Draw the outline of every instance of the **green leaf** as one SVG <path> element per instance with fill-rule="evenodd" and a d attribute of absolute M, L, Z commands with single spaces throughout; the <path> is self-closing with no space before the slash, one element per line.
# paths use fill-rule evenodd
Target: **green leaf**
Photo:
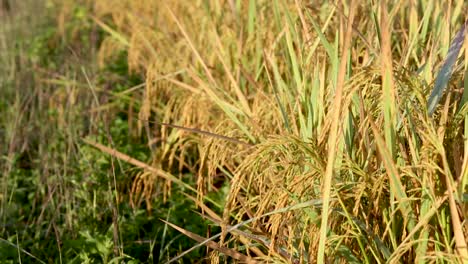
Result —
<path fill-rule="evenodd" d="M 455 37 L 449 49 L 448 54 L 441 69 L 438 74 L 436 78 L 434 88 L 429 98 L 428 103 L 428 113 L 430 117 L 434 113 L 435 109 L 443 94 L 443 92 L 451 77 L 455 63 L 457 59 L 465 38 L 465 30 L 468 23 L 467 19 L 464 24 Z"/>

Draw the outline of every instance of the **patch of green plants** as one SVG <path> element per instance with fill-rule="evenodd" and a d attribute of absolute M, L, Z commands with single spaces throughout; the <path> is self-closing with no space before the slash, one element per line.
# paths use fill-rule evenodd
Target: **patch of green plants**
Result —
<path fill-rule="evenodd" d="M 152 152 L 135 130 L 137 121 L 128 117 L 132 107 L 130 97 L 121 93 L 144 82 L 141 78 L 129 72 L 125 52 L 105 67 L 99 69 L 91 55 L 96 51 L 102 31 L 93 26 L 84 6 L 76 5 L 70 13 L 71 17 L 62 26 L 67 34 L 61 36 L 55 17 L 46 14 L 56 14 L 59 5 L 28 10 L 26 5 L 14 6 L 19 9 L 3 22 L 13 26 L 9 32 L 2 32 L 7 49 L 1 50 L 3 58 L 25 62 L 0 72 L 2 79 L 12 78 L 1 91 L 2 102 L 1 111 L 2 173 L 0 243 L 0 263 L 121 263 L 159 263 L 192 246 L 188 239 L 166 225 L 161 219 L 183 226 L 196 233 L 206 233 L 208 223 L 196 213 L 197 209 L 192 202 L 178 186 L 173 187 L 170 199 L 156 199 L 161 193 L 151 194 L 150 207 L 144 202 L 131 206 L 130 195 L 133 182 L 141 171 L 83 143 L 82 139 L 87 138 L 103 144 L 110 145 L 131 156 L 142 161 L 149 161 Z M 36 12 L 44 12 L 44 19 L 36 22 L 40 30 L 16 37 L 25 25 L 11 25 L 21 20 L 21 14 L 30 15 Z M 186 255 L 185 259 L 201 259 L 205 254 L 203 248 Z M 180 177 L 189 184 L 193 184 L 194 175 L 186 174 Z M 13 81 L 26 76 L 27 80 Z M 155 189 L 159 190 L 158 183 L 154 182 Z M 89 40 L 95 36 L 95 43 Z"/>

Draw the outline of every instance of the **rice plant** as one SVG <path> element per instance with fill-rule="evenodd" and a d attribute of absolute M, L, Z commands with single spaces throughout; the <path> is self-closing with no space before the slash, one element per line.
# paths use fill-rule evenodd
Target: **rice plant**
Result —
<path fill-rule="evenodd" d="M 100 154 L 111 163 L 96 170 L 120 167 L 124 175 L 128 165 L 136 171 L 130 178 L 115 173 L 98 184 L 107 184 L 106 201 L 113 212 L 112 239 L 106 239 L 109 250 L 101 250 L 101 259 L 142 259 L 126 253 L 127 241 L 120 206 L 130 206 L 133 210 L 146 209 L 149 218 L 154 211 L 166 230 L 182 234 L 186 242 L 174 245 L 157 261 L 168 263 L 180 261 L 201 262 L 203 258 L 212 262 L 323 263 L 455 263 L 468 261 L 465 220 L 468 179 L 467 100 L 467 7 L 463 0 L 375 1 L 228 0 L 184 1 L 83 0 L 53 3 L 58 39 L 73 38 L 83 25 L 85 32 L 96 32 L 95 52 L 88 59 L 91 66 L 71 67 L 61 74 L 68 77 L 65 84 L 76 89 L 94 110 L 84 118 L 90 125 L 89 133 L 73 136 L 74 142 L 84 153 L 76 159 L 93 164 Z M 170 218 L 186 211 L 159 212 L 155 206 L 181 200 L 196 207 L 188 214 L 208 229 L 193 228 L 188 220 L 179 225 Z M 124 112 L 127 132 L 114 128 L 119 125 L 109 121 Z M 49 84 L 60 85 L 56 77 L 42 76 Z M 137 151 L 127 143 L 132 138 L 141 143 Z M 127 67 L 123 70 L 109 70 L 123 60 Z M 132 75 L 136 83 L 121 81 Z M 87 242 L 91 236 L 81 232 Z M 78 16 L 82 24 L 73 24 Z M 69 88 L 63 96 L 72 94 Z"/>

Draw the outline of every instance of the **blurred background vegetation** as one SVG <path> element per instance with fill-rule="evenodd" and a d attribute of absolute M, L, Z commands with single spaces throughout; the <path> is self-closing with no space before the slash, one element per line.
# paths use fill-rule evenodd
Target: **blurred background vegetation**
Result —
<path fill-rule="evenodd" d="M 188 1 L 82 0 L 3 0 L 0 12 L 0 173 L 0 263 L 202 263 L 206 262 L 351 263 L 450 263 L 467 261 L 466 228 L 468 186 L 468 111 L 465 103 L 468 98 L 466 23 L 467 6 L 463 0 L 377 1 L 224 0 Z"/>
<path fill-rule="evenodd" d="M 111 63 L 98 68 L 97 53 L 105 34 L 91 19 L 92 9 L 85 3 L 56 1 L 11 1 L 10 11 L 2 13 L 1 42 L 1 101 L 0 106 L 2 169 L 0 203 L 1 226 L 0 263 L 107 263 L 111 260 L 158 263 L 182 250 L 190 247 L 194 244 L 159 220 L 161 218 L 205 235 L 209 224 L 194 213 L 195 205 L 183 195 L 184 189 L 177 186 L 171 189 L 171 199 L 163 199 L 163 187 L 154 187 L 154 199 L 141 201 L 137 198 L 132 206 L 129 200 L 133 180 L 142 172 L 83 143 L 80 139 L 88 137 L 96 141 L 117 146 L 123 151 L 143 161 L 150 161 L 152 154 L 143 138 L 138 135 L 136 121 L 131 115 L 138 112 L 143 76 L 129 72 L 125 50 L 121 51 Z M 205 254 L 205 249 L 200 249 L 187 256 L 195 260 Z M 179 171 L 181 177 L 194 185 L 194 180 L 185 172 Z M 134 86 L 135 93 L 125 92 Z"/>

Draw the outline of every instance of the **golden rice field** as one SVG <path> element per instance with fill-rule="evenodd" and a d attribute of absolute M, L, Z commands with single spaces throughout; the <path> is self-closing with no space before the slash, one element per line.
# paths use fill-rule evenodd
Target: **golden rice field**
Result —
<path fill-rule="evenodd" d="M 360 1 L 246 0 L 47 0 L 2 1 L 0 5 L 0 84 L 0 149 L 1 153 L 0 228 L 0 263 L 468 263 L 468 211 L 468 58 L 468 5 L 462 0 Z"/>

